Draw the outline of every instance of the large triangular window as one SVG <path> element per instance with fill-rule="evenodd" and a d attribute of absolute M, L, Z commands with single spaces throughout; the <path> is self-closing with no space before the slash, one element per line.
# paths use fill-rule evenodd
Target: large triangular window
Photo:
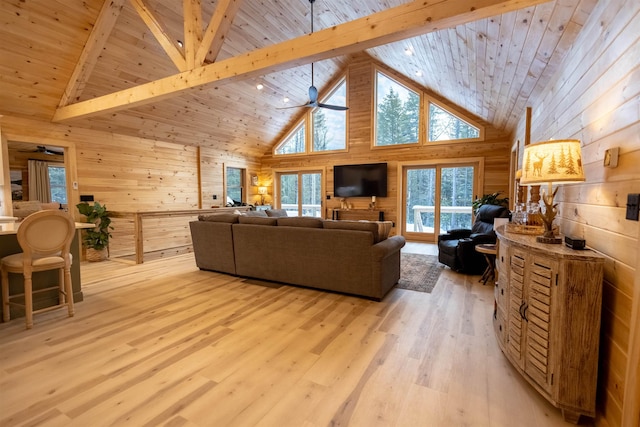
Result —
<path fill-rule="evenodd" d="M 376 75 L 375 97 L 376 101 L 375 120 L 375 146 L 389 146 L 403 144 L 418 144 L 418 135 L 420 111 L 420 96 L 418 92 L 412 90 L 378 71 Z"/>
<path fill-rule="evenodd" d="M 480 129 L 432 102 L 429 102 L 428 121 L 428 129 L 427 142 L 457 140 L 480 139 Z"/>
<path fill-rule="evenodd" d="M 305 136 L 306 132 L 305 127 L 305 121 L 303 120 L 296 126 L 292 132 L 288 134 L 282 142 L 276 147 L 275 152 L 276 155 L 294 154 L 305 153 L 306 151 L 306 140 Z"/>
<path fill-rule="evenodd" d="M 346 150 L 346 138 L 347 116 L 346 111 L 340 111 L 323 108 L 315 108 L 312 114 L 312 127 L 313 131 L 312 138 L 312 151 L 316 152 L 342 150 Z M 346 106 L 346 80 L 342 79 L 327 98 L 323 99 L 321 103 L 340 106 Z"/>

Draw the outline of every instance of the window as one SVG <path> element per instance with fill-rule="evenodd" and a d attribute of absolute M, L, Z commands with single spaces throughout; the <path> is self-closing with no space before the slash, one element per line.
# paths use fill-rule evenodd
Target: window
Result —
<path fill-rule="evenodd" d="M 292 154 L 301 153 L 305 153 L 306 150 L 305 145 L 306 145 L 305 138 L 305 123 L 303 120 L 283 141 L 283 142 L 278 145 L 275 150 L 276 155 Z"/>
<path fill-rule="evenodd" d="M 476 139 L 480 137 L 480 131 L 477 127 L 473 126 L 460 118 L 441 108 L 433 103 L 429 103 L 428 137 L 428 141 L 440 141 L 466 139 Z"/>
<path fill-rule="evenodd" d="M 418 143 L 418 138 L 420 102 L 420 97 L 418 93 L 400 84 L 381 73 L 376 72 L 376 105 L 375 128 L 375 146 L 385 146 L 403 144 L 413 144 Z"/>
<path fill-rule="evenodd" d="M 435 164 L 408 166 L 403 169 L 404 213 L 405 219 L 403 232 L 410 232 L 419 233 L 411 237 L 419 240 L 433 241 L 436 235 L 443 233 L 447 230 L 463 228 L 470 229 L 472 224 L 472 206 L 475 192 L 477 163 L 471 164 L 446 165 Z"/>
<path fill-rule="evenodd" d="M 57 202 L 63 204 L 67 204 L 66 178 L 64 166 L 60 166 L 49 164 L 48 167 L 48 171 L 50 190 L 51 202 Z"/>
<path fill-rule="evenodd" d="M 231 167 L 226 167 L 226 201 L 227 205 L 230 204 L 237 206 L 241 205 L 243 201 L 244 175 L 244 169 L 237 168 Z"/>
<path fill-rule="evenodd" d="M 312 151 L 316 152 L 346 149 L 346 111 L 339 111 L 322 108 L 315 108 L 312 114 L 313 143 L 312 147 Z M 336 87 L 329 97 L 321 102 L 332 105 L 346 106 L 346 80 L 343 79 Z"/>
<path fill-rule="evenodd" d="M 278 173 L 279 190 L 280 198 L 280 208 L 287 211 L 288 216 L 305 216 L 322 217 L 323 204 L 322 203 L 322 171 L 292 171 L 286 172 Z"/>

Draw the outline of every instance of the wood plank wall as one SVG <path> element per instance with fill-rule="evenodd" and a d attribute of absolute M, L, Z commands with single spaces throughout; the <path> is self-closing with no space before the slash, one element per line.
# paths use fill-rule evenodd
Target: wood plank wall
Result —
<path fill-rule="evenodd" d="M 509 193 L 509 158 L 510 138 L 499 132 L 486 123 L 424 88 L 417 88 L 441 103 L 449 106 L 461 114 L 473 118 L 485 127 L 485 140 L 480 142 L 450 142 L 411 147 L 399 147 L 371 148 L 373 133 L 373 92 L 376 67 L 387 74 L 410 87 L 416 87 L 404 77 L 378 63 L 365 53 L 354 57 L 347 70 L 348 98 L 349 111 L 348 116 L 348 152 L 281 157 L 266 153 L 262 161 L 262 174 L 273 179 L 274 171 L 281 170 L 292 170 L 316 168 L 325 172 L 325 192 L 332 197 L 327 202 L 327 211 L 340 207 L 340 199 L 333 197 L 333 164 L 388 162 L 388 197 L 377 199 L 377 208 L 385 211 L 385 219 L 397 222 L 399 217 L 398 208 L 401 197 L 397 169 L 399 164 L 424 161 L 429 162 L 438 161 L 443 163 L 460 158 L 483 159 L 484 170 L 479 173 L 483 178 L 478 192 L 482 194 L 503 191 L 505 195 Z M 370 200 L 366 198 L 349 198 L 354 208 L 366 209 Z M 273 194 L 273 188 L 269 188 L 269 194 Z"/>
<path fill-rule="evenodd" d="M 224 201 L 223 166 L 228 165 L 246 168 L 247 174 L 259 172 L 258 160 L 210 147 L 200 148 L 179 144 L 125 136 L 38 121 L 8 117 L 3 117 L 0 123 L 8 141 L 18 141 L 66 147 L 71 147 L 70 153 L 76 161 L 70 163 L 70 179 L 78 183 L 78 190 L 71 190 L 71 207 L 80 201 L 79 195 L 93 195 L 95 200 L 106 205 L 109 210 L 130 212 L 143 211 L 199 209 L 201 197 L 205 200 L 204 208 L 213 206 L 212 194 L 217 194 L 220 202 Z M 169 256 L 177 252 L 168 249 L 190 244 L 189 217 L 161 221 L 149 221 L 144 224 L 145 247 L 161 256 Z M 133 226 L 130 220 L 117 218 L 113 220 L 114 230 L 110 249 L 113 256 L 134 255 Z M 249 194 L 257 193 L 257 188 L 248 188 Z M 174 231 L 170 235 L 166 232 L 169 225 Z M 83 217 L 76 214 L 78 220 L 83 221 Z"/>
<path fill-rule="evenodd" d="M 637 379 L 632 373 L 638 371 L 638 360 L 628 360 L 629 354 L 639 354 L 640 336 L 639 325 L 631 320 L 632 311 L 638 312 L 640 282 L 638 269 L 640 230 L 639 222 L 624 219 L 627 194 L 640 192 L 640 114 L 640 84 L 638 59 L 640 55 L 640 4 L 635 0 L 623 0 L 614 2 L 599 2 L 573 46 L 567 53 L 562 67 L 532 104 L 532 142 L 556 138 L 576 138 L 582 140 L 583 162 L 587 179 L 586 183 L 560 187 L 558 194 L 561 232 L 587 239 L 587 244 L 607 256 L 603 300 L 598 407 L 601 414 L 597 425 L 624 426 L 639 425 Z M 621 148 L 618 168 L 603 167 L 604 150 L 613 147 Z M 525 124 L 523 119 L 514 140 L 523 141 Z M 627 418 L 623 419 L 623 410 L 634 403 L 635 410 L 626 410 Z"/>

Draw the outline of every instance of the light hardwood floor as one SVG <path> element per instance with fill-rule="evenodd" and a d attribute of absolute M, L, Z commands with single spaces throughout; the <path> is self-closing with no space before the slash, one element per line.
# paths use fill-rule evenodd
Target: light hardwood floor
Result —
<path fill-rule="evenodd" d="M 492 328 L 493 289 L 478 282 L 478 276 L 464 276 L 445 269 L 432 294 L 395 289 L 381 302 L 289 286 L 271 287 L 247 283 L 239 278 L 196 269 L 192 253 L 136 266 L 113 261 L 81 265 L 85 300 L 77 305 L 74 319 L 61 310 L 36 316 L 33 330 L 25 330 L 22 318 L 0 325 L 0 425 L 97 426 L 472 426 L 519 427 L 566 426 L 558 411 L 541 398 L 511 367 L 497 347 Z M 434 245 L 409 244 L 404 251 L 434 253 Z"/>

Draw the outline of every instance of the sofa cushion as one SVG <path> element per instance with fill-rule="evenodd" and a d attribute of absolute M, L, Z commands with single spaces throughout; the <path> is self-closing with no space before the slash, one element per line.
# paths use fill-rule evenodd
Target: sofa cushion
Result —
<path fill-rule="evenodd" d="M 343 220 L 326 220 L 324 223 L 324 228 L 331 229 L 343 229 L 361 231 L 367 231 L 373 233 L 374 243 L 377 243 L 387 238 L 388 234 L 388 230 L 384 235 L 384 230 L 381 236 L 379 222 L 369 221 Z"/>
<path fill-rule="evenodd" d="M 320 218 L 312 217 L 288 217 L 284 218 L 278 216 L 277 221 L 278 226 L 304 227 L 311 228 L 323 228 L 323 224 L 324 220 Z"/>
<path fill-rule="evenodd" d="M 264 216 L 265 217 L 259 216 L 246 216 L 244 215 L 239 217 L 239 224 L 252 224 L 272 226 L 276 226 L 278 218 L 271 218 Z"/>
<path fill-rule="evenodd" d="M 227 213 L 216 213 L 218 214 L 201 215 L 197 216 L 200 221 L 220 222 L 231 223 L 238 223 L 239 215 L 235 214 Z"/>
<path fill-rule="evenodd" d="M 285 209 L 271 209 L 265 211 L 268 217 L 287 217 L 288 215 Z"/>
<path fill-rule="evenodd" d="M 244 216 L 251 217 L 268 217 L 268 216 L 265 211 L 246 211 L 245 213 L 244 211 Z"/>

